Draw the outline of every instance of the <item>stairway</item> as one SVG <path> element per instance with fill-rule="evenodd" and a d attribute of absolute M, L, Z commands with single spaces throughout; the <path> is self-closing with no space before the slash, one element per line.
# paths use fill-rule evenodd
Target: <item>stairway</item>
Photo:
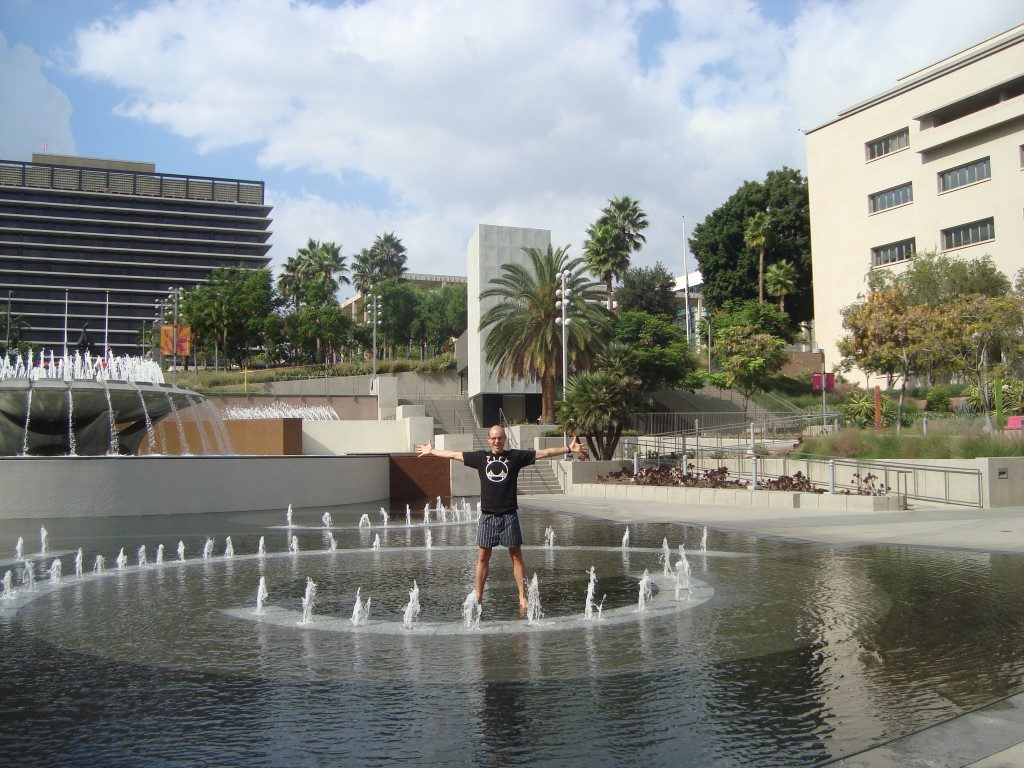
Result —
<path fill-rule="evenodd" d="M 531 466 L 521 469 L 518 479 L 518 492 L 519 496 L 535 494 L 561 494 L 562 490 L 558 482 L 552 462 L 546 459 L 541 459 Z"/>

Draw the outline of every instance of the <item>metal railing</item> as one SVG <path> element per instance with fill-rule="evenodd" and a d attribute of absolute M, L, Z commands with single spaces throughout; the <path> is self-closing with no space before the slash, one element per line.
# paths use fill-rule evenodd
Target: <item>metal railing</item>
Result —
<path fill-rule="evenodd" d="M 630 415 L 628 425 L 629 430 L 646 435 L 673 435 L 682 434 L 693 437 L 720 438 L 754 434 L 769 439 L 777 439 L 772 435 L 786 435 L 799 436 L 807 428 L 823 421 L 824 428 L 837 428 L 840 417 L 837 413 L 816 414 L 787 412 L 767 414 L 753 419 L 747 414 L 732 412 L 703 412 L 699 413 L 643 413 Z"/>

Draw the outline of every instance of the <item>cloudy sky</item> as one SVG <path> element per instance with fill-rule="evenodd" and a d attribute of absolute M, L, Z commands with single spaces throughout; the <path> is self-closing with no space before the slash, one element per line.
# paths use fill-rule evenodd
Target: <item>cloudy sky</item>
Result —
<path fill-rule="evenodd" d="M 466 274 L 466 243 L 478 222 L 548 228 L 556 245 L 569 243 L 578 254 L 586 228 L 610 197 L 627 194 L 639 199 L 651 219 L 647 246 L 633 262 L 683 271 L 683 236 L 743 183 L 784 165 L 806 169 L 802 130 L 828 121 L 841 109 L 893 85 L 898 77 L 1024 21 L 1019 0 L 803 0 L 422 0 L 371 0 L 345 3 L 302 0 L 0 0 L 0 159 L 27 160 L 45 147 L 53 153 L 156 162 L 157 171 L 264 180 L 274 209 L 273 264 L 282 263 L 308 237 L 338 242 L 347 256 L 370 244 L 375 234 L 392 230 L 404 240 L 413 272 Z"/>

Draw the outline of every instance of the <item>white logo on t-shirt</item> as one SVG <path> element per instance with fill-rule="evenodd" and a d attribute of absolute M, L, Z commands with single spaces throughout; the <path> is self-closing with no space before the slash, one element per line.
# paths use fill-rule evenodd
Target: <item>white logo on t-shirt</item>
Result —
<path fill-rule="evenodd" d="M 491 457 L 487 459 L 487 463 L 485 469 L 485 475 L 491 482 L 500 483 L 506 479 L 509 473 L 509 469 L 507 460 L 500 456 L 495 458 Z"/>

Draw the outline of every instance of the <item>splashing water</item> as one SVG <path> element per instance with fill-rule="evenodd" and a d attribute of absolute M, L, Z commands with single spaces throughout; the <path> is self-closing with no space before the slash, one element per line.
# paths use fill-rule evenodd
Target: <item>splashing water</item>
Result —
<path fill-rule="evenodd" d="M 54 559 L 50 566 L 49 573 L 50 580 L 55 583 L 59 582 L 61 578 L 62 565 L 60 559 Z"/>
<path fill-rule="evenodd" d="M 234 558 L 234 553 L 233 544 L 230 536 L 226 536 L 225 545 L 224 558 Z"/>
<path fill-rule="evenodd" d="M 681 592 L 685 590 L 688 594 L 690 583 L 690 575 L 691 571 L 689 563 L 682 545 L 680 545 L 679 550 L 680 558 L 675 567 L 676 580 L 675 578 L 675 599 L 679 601 Z"/>
<path fill-rule="evenodd" d="M 540 599 L 538 577 L 535 572 L 527 588 L 527 605 L 526 624 L 532 624 L 540 619 L 544 617 Z"/>
<path fill-rule="evenodd" d="M 162 543 L 157 546 L 155 561 L 156 565 L 163 565 L 164 561 L 164 546 Z"/>
<path fill-rule="evenodd" d="M 210 537 L 207 537 L 206 541 L 205 541 L 202 553 L 202 559 L 206 560 L 210 559 L 213 555 L 214 540 Z"/>
<path fill-rule="evenodd" d="M 289 551 L 292 555 L 298 555 L 299 551 L 299 546 L 297 536 L 293 535 L 290 542 Z"/>
<path fill-rule="evenodd" d="M 34 562 L 26 560 L 23 564 L 23 586 L 30 590 L 34 590 L 35 577 Z"/>
<path fill-rule="evenodd" d="M 428 550 L 432 548 L 432 535 L 429 529 L 425 531 L 425 546 Z"/>
<path fill-rule="evenodd" d="M 185 561 L 185 546 L 182 540 L 179 540 L 176 552 L 179 561 Z"/>
<path fill-rule="evenodd" d="M 463 621 L 463 625 L 466 629 L 477 628 L 479 625 L 482 613 L 482 607 L 477 599 L 475 590 L 471 590 L 465 599 L 462 607 Z"/>
<path fill-rule="evenodd" d="M 45 527 L 40 527 L 40 555 L 46 555 L 48 551 L 48 535 L 47 531 Z"/>
<path fill-rule="evenodd" d="M 645 569 L 642 575 L 639 586 L 638 603 L 638 611 L 642 612 L 646 610 L 648 605 L 653 598 L 653 582 L 648 570 Z"/>
<path fill-rule="evenodd" d="M 265 537 L 261 536 L 258 543 L 258 548 L 257 552 L 258 556 L 262 557 L 266 555 L 265 544 Z"/>
<path fill-rule="evenodd" d="M 292 504 L 289 504 L 286 513 L 286 524 L 288 528 L 293 527 L 293 509 Z"/>
<path fill-rule="evenodd" d="M 321 519 L 323 528 L 330 528 L 332 525 L 332 515 L 328 512 L 324 512 Z"/>
<path fill-rule="evenodd" d="M 707 526 L 704 526 L 702 536 L 700 548 L 701 553 L 707 553 L 707 547 L 708 531 Z"/>
<path fill-rule="evenodd" d="M 83 571 L 83 548 L 78 548 L 74 561 L 75 577 L 77 578 L 81 578 Z"/>
<path fill-rule="evenodd" d="M 555 541 L 555 532 L 552 526 L 547 526 L 545 532 L 545 547 L 550 549 L 554 547 Z"/>
<path fill-rule="evenodd" d="M 15 560 L 22 560 L 24 555 L 24 541 L 23 537 L 18 537 L 16 544 L 15 551 Z"/>
<path fill-rule="evenodd" d="M 299 624 L 306 625 L 311 623 L 314 605 L 315 605 L 317 589 L 316 585 L 311 578 L 307 578 L 305 594 L 302 600 L 302 617 Z"/>
<path fill-rule="evenodd" d="M 418 583 L 414 580 L 413 588 L 409 593 L 409 601 L 403 609 L 403 627 L 406 629 L 411 629 L 420 612 L 419 593 Z"/>
<path fill-rule="evenodd" d="M 381 548 L 381 544 L 380 535 L 376 533 L 372 546 L 373 549 L 378 550 Z"/>
<path fill-rule="evenodd" d="M 594 599 L 597 581 L 595 566 L 591 566 L 589 570 L 589 581 L 585 601 L 584 620 L 593 620 L 594 604 Z"/>
<path fill-rule="evenodd" d="M 389 516 L 386 510 L 382 506 L 379 511 L 381 516 L 382 526 L 386 528 L 389 524 Z"/>
<path fill-rule="evenodd" d="M 430 522 L 430 507 L 428 502 L 424 507 L 423 516 L 423 524 L 427 526 Z"/>
<path fill-rule="evenodd" d="M 358 525 L 361 528 L 365 527 L 367 528 L 371 527 L 368 514 L 364 513 L 360 518 Z"/>
<path fill-rule="evenodd" d="M 8 569 L 4 575 L 2 582 L 2 592 L 0 592 L 0 599 L 10 599 L 14 597 L 15 593 L 12 587 L 13 581 L 12 572 Z"/>
<path fill-rule="evenodd" d="M 127 564 L 127 557 L 125 553 L 123 546 L 120 550 L 118 555 L 115 560 L 115 564 L 118 570 L 123 570 Z"/>
<path fill-rule="evenodd" d="M 255 613 L 258 615 L 263 614 L 264 610 L 264 603 L 268 596 L 268 590 L 267 590 L 265 577 L 261 576 L 259 581 L 257 593 Z"/>
<path fill-rule="evenodd" d="M 333 533 L 328 532 L 328 551 L 333 552 L 337 551 L 337 543 L 333 534 Z"/>
<path fill-rule="evenodd" d="M 663 566 L 663 574 L 667 576 L 673 575 L 671 560 L 671 554 L 669 545 L 666 538 L 664 538 L 662 546 L 662 553 L 659 559 Z"/>
<path fill-rule="evenodd" d="M 361 597 L 361 586 L 357 590 L 356 599 L 350 622 L 354 626 L 364 626 L 368 624 L 370 615 L 371 598 L 367 597 L 365 604 Z"/>
<path fill-rule="evenodd" d="M 409 527 L 411 526 L 411 510 L 409 505 L 407 503 L 406 508 L 406 526 Z"/>
<path fill-rule="evenodd" d="M 629 549 L 630 534 L 630 530 L 628 526 L 627 526 L 623 535 L 621 545 L 621 549 Z"/>
<path fill-rule="evenodd" d="M 97 555 L 94 561 L 94 565 L 93 569 L 95 573 L 99 574 L 104 571 L 105 563 L 105 558 L 101 555 Z"/>
<path fill-rule="evenodd" d="M 147 565 L 147 556 L 145 544 L 139 547 L 137 554 L 137 562 L 140 567 Z"/>

